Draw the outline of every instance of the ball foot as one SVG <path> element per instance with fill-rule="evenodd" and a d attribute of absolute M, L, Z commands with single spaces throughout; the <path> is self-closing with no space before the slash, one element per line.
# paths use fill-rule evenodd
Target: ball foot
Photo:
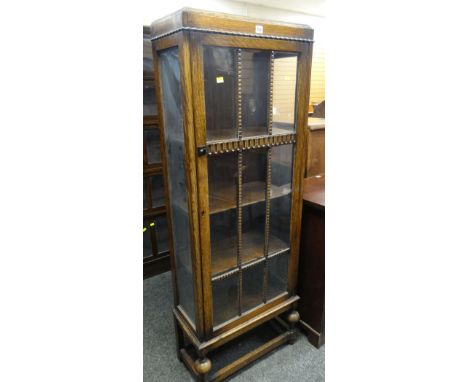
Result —
<path fill-rule="evenodd" d="M 287 317 L 287 322 L 288 320 L 289 324 L 294 325 L 300 320 L 300 316 L 298 312 L 294 310 L 290 312 Z"/>
<path fill-rule="evenodd" d="M 198 373 L 202 375 L 208 374 L 211 369 L 212 365 L 212 364 L 210 360 L 208 358 L 204 357 L 205 358 L 197 359 L 195 362 L 195 367 Z"/>

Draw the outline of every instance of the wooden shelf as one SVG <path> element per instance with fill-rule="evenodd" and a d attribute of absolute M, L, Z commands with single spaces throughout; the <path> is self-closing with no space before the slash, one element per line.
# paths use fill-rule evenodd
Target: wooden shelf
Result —
<path fill-rule="evenodd" d="M 163 173 L 162 163 L 160 162 L 155 162 L 157 163 L 149 164 L 144 164 L 143 167 L 143 175 L 146 176 L 159 175 Z"/>
<path fill-rule="evenodd" d="M 232 196 L 233 187 L 222 187 L 214 189 L 210 193 L 209 198 L 210 214 L 213 214 L 229 210 L 237 207 L 236 202 L 236 198 Z M 266 186 L 265 182 L 256 181 L 254 182 L 244 183 L 242 187 L 242 192 L 243 198 L 242 203 L 242 207 L 254 204 L 266 200 Z M 270 199 L 277 198 L 291 193 L 291 189 L 280 186 L 271 185 Z"/>
<path fill-rule="evenodd" d="M 234 129 L 221 129 L 217 130 L 215 136 L 211 137 L 210 136 L 208 130 L 206 133 L 206 139 L 207 143 L 212 142 L 231 140 L 237 140 L 238 138 L 237 133 L 237 129 L 233 128 Z"/>
<path fill-rule="evenodd" d="M 159 115 L 155 114 L 156 115 L 144 115 L 143 118 L 143 125 L 144 129 L 153 128 L 159 128 Z"/>
<path fill-rule="evenodd" d="M 215 276 L 233 269 L 233 268 L 237 267 L 237 236 L 231 236 L 212 245 L 211 258 L 212 275 Z M 264 256 L 264 232 L 250 232 L 242 234 L 242 263 L 244 264 L 256 259 Z M 269 253 L 275 253 L 289 248 L 288 244 L 275 236 L 271 235 L 269 243 Z"/>
<path fill-rule="evenodd" d="M 162 215 L 166 213 L 166 207 L 167 206 L 163 205 L 156 208 L 144 209 L 143 212 L 143 216 L 145 217 L 149 217 Z"/>

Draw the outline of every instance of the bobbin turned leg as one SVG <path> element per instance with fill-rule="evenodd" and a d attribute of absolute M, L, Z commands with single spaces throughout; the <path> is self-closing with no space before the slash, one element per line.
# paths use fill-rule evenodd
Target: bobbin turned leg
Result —
<path fill-rule="evenodd" d="M 295 328 L 296 325 L 300 318 L 300 316 L 298 312 L 294 310 L 288 314 L 286 318 L 289 325 L 289 329 L 291 332 L 291 336 L 289 342 L 290 346 L 296 342 L 297 338 L 297 332 Z"/>
<path fill-rule="evenodd" d="M 180 351 L 184 346 L 185 345 L 184 340 L 184 334 L 177 320 L 177 319 L 174 318 L 174 324 L 176 337 L 177 355 L 178 359 L 182 362 Z"/>
<path fill-rule="evenodd" d="M 212 365 L 211 361 L 205 356 L 203 356 L 195 361 L 195 367 L 196 371 L 200 374 L 199 380 L 200 382 L 204 382 L 208 380 L 207 376 L 211 369 Z"/>

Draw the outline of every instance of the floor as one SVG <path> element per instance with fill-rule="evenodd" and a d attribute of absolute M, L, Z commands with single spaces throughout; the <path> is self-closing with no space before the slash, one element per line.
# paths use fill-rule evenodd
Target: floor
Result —
<path fill-rule="evenodd" d="M 189 382 L 193 380 L 190 374 L 182 363 L 178 359 L 175 352 L 175 337 L 171 310 L 173 305 L 171 278 L 170 272 L 166 273 L 144 280 L 144 382 Z M 307 342 L 306 337 L 301 334 L 294 345 L 285 345 L 254 363 L 250 367 L 239 372 L 229 379 L 230 382 L 269 382 L 273 381 L 318 382 L 324 381 L 325 351 L 323 346 L 318 350 Z"/>

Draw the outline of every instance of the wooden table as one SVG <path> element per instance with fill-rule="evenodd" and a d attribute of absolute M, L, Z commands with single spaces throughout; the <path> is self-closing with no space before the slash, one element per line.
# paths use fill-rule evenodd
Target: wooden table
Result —
<path fill-rule="evenodd" d="M 298 295 L 302 298 L 299 302 L 300 324 L 301 328 L 305 331 L 309 340 L 315 347 L 319 348 L 325 342 L 325 176 L 306 178 L 304 184 L 303 207 L 301 242 L 301 248 L 299 260 Z"/>

